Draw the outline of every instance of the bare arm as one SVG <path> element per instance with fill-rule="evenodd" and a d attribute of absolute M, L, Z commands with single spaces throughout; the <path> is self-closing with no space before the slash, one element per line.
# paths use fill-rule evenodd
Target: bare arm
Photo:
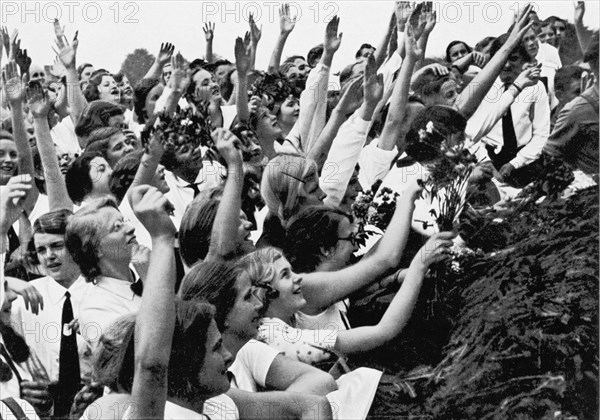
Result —
<path fill-rule="evenodd" d="M 40 83 L 28 88 L 27 92 L 29 108 L 34 118 L 34 125 L 36 142 L 42 163 L 49 203 L 49 211 L 55 211 L 61 209 L 73 210 L 73 204 L 68 194 L 64 177 L 60 169 L 55 147 L 51 137 L 50 130 L 48 123 L 48 113 L 51 107 L 51 103 L 43 89 Z"/>
<path fill-rule="evenodd" d="M 280 354 L 273 361 L 270 367 L 265 381 L 267 386 L 274 389 L 295 392 L 307 393 L 324 396 L 330 392 L 337 390 L 337 385 L 332 376 L 329 374 L 305 363 L 290 359 Z"/>
<path fill-rule="evenodd" d="M 236 101 L 237 116 L 239 120 L 244 123 L 248 121 L 250 116 L 250 112 L 248 104 L 248 98 L 247 77 L 248 71 L 253 67 L 252 47 L 247 32 L 245 39 L 238 37 L 235 43 L 235 51 L 236 65 L 238 77 L 238 81 L 235 89 Z"/>
<path fill-rule="evenodd" d="M 267 72 L 271 73 L 278 72 L 284 47 L 289 35 L 295 27 L 296 17 L 291 17 L 289 8 L 289 4 L 285 3 L 280 7 L 279 13 L 280 19 L 280 33 L 271 56 Z"/>
<path fill-rule="evenodd" d="M 18 162 L 19 174 L 29 174 L 33 180 L 35 172 L 32 154 L 25 127 L 22 104 L 25 96 L 25 83 L 28 75 L 19 76 L 18 67 L 14 60 L 10 60 L 7 64 L 2 74 L 2 79 L 4 86 L 4 91 L 11 109 L 11 117 L 13 132 L 13 136 L 18 156 Z M 27 214 L 31 213 L 37 200 L 39 192 L 33 183 L 32 188 L 27 195 L 24 201 L 23 207 Z"/>
<path fill-rule="evenodd" d="M 589 44 L 590 37 L 590 33 L 586 29 L 583 23 L 583 19 L 585 12 L 585 1 L 577 1 L 575 5 L 574 24 L 579 45 L 583 54 L 585 54 Z"/>
<path fill-rule="evenodd" d="M 54 26 L 56 37 L 56 44 L 58 49 L 54 50 L 60 61 L 66 69 L 66 75 L 67 89 L 66 91 L 68 103 L 70 109 L 69 113 L 75 127 L 81 117 L 84 109 L 87 105 L 87 101 L 84 96 L 79 83 L 79 79 L 76 66 L 76 55 L 78 47 L 78 32 L 76 32 L 71 45 L 68 42 L 58 20 L 54 20 Z M 82 144 L 80 139 L 80 147 L 84 148 L 86 144 Z"/>
<path fill-rule="evenodd" d="M 346 116 L 353 113 L 360 106 L 362 98 L 362 79 L 358 78 L 348 85 L 339 102 L 330 117 L 325 127 L 309 152 L 308 157 L 316 162 L 320 172 L 325 162 L 330 149 L 339 129 L 346 120 Z"/>
<path fill-rule="evenodd" d="M 209 63 L 213 63 L 213 41 L 214 37 L 215 25 L 213 22 L 206 22 L 203 29 L 205 35 L 206 43 L 206 47 L 205 60 Z"/>
<path fill-rule="evenodd" d="M 380 42 L 375 52 L 375 59 L 378 69 L 383 64 L 385 60 L 388 56 L 388 47 L 391 39 L 394 33 L 397 33 L 396 19 L 394 14 L 392 14 L 389 24 L 388 29 L 386 33 Z"/>
<path fill-rule="evenodd" d="M 144 294 L 141 307 L 136 317 L 135 370 L 132 392 L 132 398 L 137 410 L 135 418 L 163 418 L 167 395 L 167 377 L 173 336 L 175 325 L 175 306 L 174 302 L 175 268 L 174 248 L 175 228 L 168 215 L 168 200 L 155 188 L 147 186 L 136 187 L 132 194 L 135 214 L 149 232 L 152 238 L 153 251 L 150 260 L 150 265 L 144 286 Z"/>
<path fill-rule="evenodd" d="M 252 13 L 249 17 L 250 33 L 251 42 L 250 45 L 250 69 L 254 70 L 255 68 L 256 54 L 258 42 L 260 41 L 262 34 L 262 24 L 259 29 L 255 22 Z"/>
<path fill-rule="evenodd" d="M 151 67 L 148 71 L 144 76 L 143 79 L 157 79 L 161 80 L 162 72 L 163 68 L 166 64 L 170 62 L 172 56 L 175 48 L 173 44 L 167 43 L 161 43 L 158 55 L 156 57 Z"/>
<path fill-rule="evenodd" d="M 402 64 L 399 76 L 395 83 L 391 98 L 390 107 L 383 130 L 378 143 L 378 147 L 384 150 L 392 150 L 397 143 L 400 143 L 398 151 L 401 153 L 404 148 L 404 137 L 398 142 L 406 112 L 406 106 L 408 101 L 408 97 L 410 81 L 415 64 L 422 56 L 423 51 L 419 49 L 417 42 L 415 40 L 411 26 L 409 26 L 405 39 L 406 56 Z"/>
<path fill-rule="evenodd" d="M 528 23 L 528 14 L 533 7 L 528 4 L 522 11 L 513 28 L 506 42 L 482 70 L 463 91 L 455 104 L 455 108 L 468 120 L 474 113 L 479 105 L 483 100 L 508 59 L 511 52 L 518 44 L 523 36 L 532 25 L 532 23 Z"/>
<path fill-rule="evenodd" d="M 303 275 L 303 290 L 307 303 L 303 312 L 310 314 L 320 313 L 324 309 L 345 298 L 349 295 L 397 269 L 405 247 L 411 227 L 411 220 L 414 208 L 414 202 L 421 189 L 416 183 L 410 186 L 398 200 L 395 212 L 385 234 L 378 244 L 376 251 L 365 257 L 358 263 L 336 272 L 314 272 Z"/>
<path fill-rule="evenodd" d="M 213 226 L 208 254 L 205 260 L 218 260 L 228 258 L 235 250 L 237 241 L 238 227 L 240 222 L 241 200 L 244 178 L 240 140 L 228 130 L 217 128 L 212 134 L 217 149 L 227 164 L 227 178 L 222 197 L 217 212 Z"/>
<path fill-rule="evenodd" d="M 450 232 L 446 232 L 433 235 L 412 260 L 400 289 L 396 294 L 378 325 L 355 328 L 338 332 L 335 348 L 345 354 L 367 351 L 379 347 L 397 336 L 407 324 L 417 300 L 425 275 L 430 265 L 445 258 L 449 247 L 453 245 L 452 238 L 456 235 Z"/>
<path fill-rule="evenodd" d="M 329 402 L 325 397 L 309 394 L 293 392 L 275 391 L 260 392 L 256 393 L 243 391 L 232 387 L 226 394 L 232 398 L 238 408 L 240 416 L 240 420 L 261 420 L 265 419 L 274 420 L 286 419 L 327 420 L 332 418 L 331 407 Z"/>

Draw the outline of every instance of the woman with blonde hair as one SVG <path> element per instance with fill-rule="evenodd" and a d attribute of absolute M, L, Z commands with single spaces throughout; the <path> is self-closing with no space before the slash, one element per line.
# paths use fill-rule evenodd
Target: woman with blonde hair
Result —
<path fill-rule="evenodd" d="M 288 219 L 304 207 L 321 204 L 326 195 L 319 186 L 318 171 L 316 163 L 312 160 L 296 154 L 280 154 L 271 160 L 264 169 L 261 185 L 261 194 L 268 210 L 263 227 L 263 232 L 257 244 L 258 247 L 271 245 L 277 247 L 281 247 L 285 236 L 284 226 Z"/>

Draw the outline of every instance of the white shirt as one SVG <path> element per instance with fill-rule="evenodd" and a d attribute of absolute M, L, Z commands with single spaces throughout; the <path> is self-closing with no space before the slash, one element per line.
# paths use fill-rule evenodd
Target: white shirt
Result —
<path fill-rule="evenodd" d="M 524 89 L 516 98 L 510 107 L 518 147 L 524 146 L 510 162 L 517 169 L 535 161 L 541 154 L 543 148 L 549 136 L 550 126 L 550 109 L 546 89 L 541 81 L 535 85 Z M 500 151 L 504 143 L 503 138 L 502 121 L 498 121 L 482 139 L 485 144 L 495 147 L 496 154 Z M 486 112 L 486 109 L 494 108 L 504 89 L 502 84 L 498 78 L 488 93 L 480 106 L 482 112 Z"/>
<path fill-rule="evenodd" d="M 77 137 L 75 133 L 75 128 L 72 120 L 70 117 L 66 117 L 51 129 L 50 133 L 54 144 L 60 148 L 62 152 L 72 154 L 70 155 L 80 154 L 82 151 Z"/>
<path fill-rule="evenodd" d="M 61 333 L 64 327 L 61 322 L 63 306 L 65 302 L 65 292 L 69 290 L 74 317 L 79 319 L 80 306 L 87 289 L 92 286 L 80 277 L 67 289 L 50 277 L 47 276 L 30 282 L 43 297 L 44 307 L 36 316 L 27 309 L 21 296 L 14 302 L 11 317 L 15 328 L 24 338 L 31 349 L 37 354 L 51 381 L 59 380 L 59 360 L 61 337 Z M 82 379 L 92 374 L 90 360 L 91 354 L 91 349 L 86 343 L 82 336 L 77 334 L 77 342 L 80 364 L 80 368 Z"/>
<path fill-rule="evenodd" d="M 173 205 L 175 209 L 173 219 L 176 228 L 179 229 L 183 216 L 187 207 L 194 199 L 194 193 L 193 189 L 189 187 L 190 183 L 180 178 L 171 172 L 165 169 L 165 179 L 171 190 L 165 195 Z M 199 172 L 194 183 L 196 184 L 200 192 L 219 186 L 224 184 L 224 178 L 227 173 L 227 169 L 217 162 L 203 161 L 203 167 Z"/>
<path fill-rule="evenodd" d="M 80 332 L 88 344 L 90 344 L 94 350 L 97 343 L 102 334 L 108 329 L 115 320 L 121 316 L 131 313 L 137 313 L 141 305 L 142 298 L 134 294 L 130 287 L 131 283 L 126 281 L 104 276 L 101 276 L 96 279 L 95 284 L 90 283 L 90 287 L 86 288 L 82 300 L 80 307 Z"/>
<path fill-rule="evenodd" d="M 558 100 L 555 95 L 554 78 L 557 70 L 561 68 L 562 64 L 559 56 L 558 49 L 546 43 L 542 43 L 538 42 L 539 48 L 536 57 L 537 62 L 542 64 L 540 75 L 543 77 L 547 77 L 548 81 L 548 91 L 551 109 L 554 109 L 558 104 Z"/>
<path fill-rule="evenodd" d="M 391 163 L 398 153 L 396 145 L 395 144 L 392 150 L 385 150 L 378 147 L 379 138 L 372 140 L 368 145 L 361 150 L 358 163 L 359 163 L 360 169 L 358 176 L 359 183 L 364 190 L 370 189 L 377 180 L 383 179 L 390 169 Z"/>
<path fill-rule="evenodd" d="M 264 388 L 266 385 L 266 378 L 271 365 L 273 361 L 280 353 L 266 344 L 255 340 L 251 340 L 238 351 L 234 362 L 228 370 L 235 375 L 230 386 L 248 392 L 257 392 L 259 386 Z"/>
<path fill-rule="evenodd" d="M 324 200 L 324 204 L 336 207 L 341 203 L 361 152 L 367 138 L 367 132 L 370 122 L 364 120 L 357 115 L 361 110 L 357 110 L 347 121 L 342 124 L 333 142 L 322 170 L 319 182 L 320 187 L 328 195 Z"/>

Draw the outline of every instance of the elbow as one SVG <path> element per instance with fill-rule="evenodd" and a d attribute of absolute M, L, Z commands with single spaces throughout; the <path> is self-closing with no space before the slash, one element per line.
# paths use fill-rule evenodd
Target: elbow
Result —
<path fill-rule="evenodd" d="M 338 386 L 335 380 L 329 373 L 315 369 L 315 371 L 312 371 L 308 374 L 310 378 L 310 382 L 314 385 L 310 388 L 313 388 L 315 394 L 324 395 L 337 390 Z M 308 380 L 308 377 L 304 378 Z"/>

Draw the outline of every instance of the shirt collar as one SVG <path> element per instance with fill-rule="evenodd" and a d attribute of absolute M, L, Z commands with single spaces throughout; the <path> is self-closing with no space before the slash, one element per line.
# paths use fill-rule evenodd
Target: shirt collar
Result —
<path fill-rule="evenodd" d="M 60 284 L 55 280 L 49 276 L 48 276 L 43 279 L 45 280 L 49 298 L 51 303 L 55 305 L 59 303 L 63 298 L 67 290 L 70 292 L 71 296 L 76 296 L 80 288 L 86 285 L 85 279 L 80 275 L 75 281 L 68 289 Z"/>
<path fill-rule="evenodd" d="M 136 296 L 130 287 L 132 283 L 122 280 L 110 277 L 104 276 L 99 276 L 95 281 L 95 286 L 99 287 L 113 294 L 125 299 L 133 301 L 136 297 Z"/>
<path fill-rule="evenodd" d="M 186 188 L 190 183 L 179 177 L 172 172 L 168 171 L 165 171 L 166 176 L 170 176 L 173 183 L 176 187 L 181 188 Z M 198 185 L 204 182 L 203 170 L 201 169 L 198 173 L 196 179 L 195 178 L 194 184 Z"/>

